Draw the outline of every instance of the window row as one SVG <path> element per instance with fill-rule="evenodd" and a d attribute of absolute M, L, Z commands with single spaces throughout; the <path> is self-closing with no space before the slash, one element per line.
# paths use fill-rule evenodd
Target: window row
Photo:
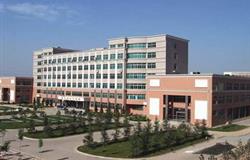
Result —
<path fill-rule="evenodd" d="M 53 59 L 46 60 L 40 61 L 37 62 L 38 65 L 42 65 L 42 61 L 43 63 L 44 64 L 48 64 L 65 63 L 82 62 L 89 61 L 93 61 L 108 60 L 123 59 L 123 53 L 117 53 L 119 54 L 112 53 L 114 54 L 108 54 L 92 56 L 76 57 L 63 58 Z"/>
<path fill-rule="evenodd" d="M 70 75 L 72 74 L 65 75 L 67 74 L 57 75 L 47 75 L 49 76 L 45 75 L 44 74 L 43 79 L 67 79 L 65 78 L 70 79 L 96 79 L 94 78 L 99 79 L 121 79 L 123 78 L 123 74 L 122 73 L 114 74 L 115 73 L 107 74 L 103 74 L 98 73 L 94 74 L 74 74 Z M 37 76 L 37 79 L 41 79 L 41 76 Z"/>

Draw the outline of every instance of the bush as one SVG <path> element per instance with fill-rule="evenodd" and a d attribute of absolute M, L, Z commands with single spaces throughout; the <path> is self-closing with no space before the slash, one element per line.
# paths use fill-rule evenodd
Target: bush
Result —
<path fill-rule="evenodd" d="M 148 119 L 146 116 L 142 115 L 130 115 L 129 118 L 129 120 L 134 121 L 147 121 Z"/>

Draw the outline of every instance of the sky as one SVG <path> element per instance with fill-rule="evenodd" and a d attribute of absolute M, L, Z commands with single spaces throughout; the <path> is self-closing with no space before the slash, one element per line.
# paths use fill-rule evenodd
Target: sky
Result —
<path fill-rule="evenodd" d="M 250 71 L 250 0 L 151 0 L 52 0 L 0 0 L 0 76 L 32 76 L 32 55 L 34 50 L 50 47 L 59 47 L 84 50 L 108 46 L 108 39 L 118 37 L 160 34 L 168 34 L 178 36 L 190 40 L 189 45 L 189 72 L 194 71 L 198 71 L 208 73 L 222 73 L 225 71 Z"/>

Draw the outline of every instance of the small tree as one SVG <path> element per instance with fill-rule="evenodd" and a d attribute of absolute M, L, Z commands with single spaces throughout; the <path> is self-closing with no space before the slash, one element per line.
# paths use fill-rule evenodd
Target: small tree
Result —
<path fill-rule="evenodd" d="M 84 136 L 83 143 L 84 143 L 89 147 L 93 147 L 94 142 L 93 135 L 92 125 L 89 125 L 88 127 L 88 131 L 86 135 Z"/>
<path fill-rule="evenodd" d="M 140 135 L 141 143 L 142 150 L 143 154 L 147 154 L 149 150 L 151 143 L 150 136 L 152 128 L 151 121 L 149 120 L 148 119 L 146 127 L 144 127 Z"/>
<path fill-rule="evenodd" d="M 120 119 L 120 115 L 121 114 L 117 113 L 115 115 L 115 132 L 113 134 L 113 140 L 116 141 L 118 140 L 120 132 L 119 128 L 120 122 L 119 124 Z"/>
<path fill-rule="evenodd" d="M 169 127 L 169 123 L 166 117 L 163 121 L 163 125 L 162 126 L 164 131 L 167 131 L 168 130 L 170 126 Z"/>
<path fill-rule="evenodd" d="M 108 107 L 106 113 L 104 115 L 105 119 L 105 123 L 106 123 L 110 124 L 112 121 L 113 114 L 112 113 L 110 107 Z"/>
<path fill-rule="evenodd" d="M 101 131 L 101 133 L 103 145 L 106 145 L 108 143 L 109 139 L 109 137 L 107 131 L 107 125 L 105 122 L 102 126 Z"/>
<path fill-rule="evenodd" d="M 38 141 L 38 146 L 40 154 L 41 152 L 41 150 L 43 146 L 43 140 L 40 138 Z"/>
<path fill-rule="evenodd" d="M 153 140 L 153 146 L 155 150 L 159 149 L 161 145 L 162 134 L 161 133 L 159 130 L 160 126 L 159 123 L 160 122 L 156 120 L 154 123 L 154 127 Z"/>
<path fill-rule="evenodd" d="M 36 98 L 34 98 L 33 101 L 33 111 L 37 111 L 37 107 Z"/>
<path fill-rule="evenodd" d="M 139 133 L 137 130 L 130 138 L 130 140 L 129 140 L 131 144 L 132 156 L 135 157 L 139 155 L 140 155 L 141 151 L 139 137 Z"/>
<path fill-rule="evenodd" d="M 43 120 L 44 126 L 48 126 L 49 124 L 48 118 L 46 114 L 45 113 Z"/>
<path fill-rule="evenodd" d="M 28 125 L 27 129 L 29 133 L 31 133 L 35 131 L 35 123 L 33 119 L 30 119 Z"/>
<path fill-rule="evenodd" d="M 5 141 L 3 145 L 0 147 L 0 151 L 8 152 L 10 147 L 10 141 Z"/>
<path fill-rule="evenodd" d="M 23 139 L 24 130 L 23 129 L 19 129 L 18 132 L 19 146 L 19 152 L 20 150 L 21 144 L 23 140 Z"/>
<path fill-rule="evenodd" d="M 127 114 L 126 113 L 123 121 L 124 131 L 123 136 L 124 134 L 124 138 L 129 138 L 131 132 L 131 128 L 129 122 Z"/>

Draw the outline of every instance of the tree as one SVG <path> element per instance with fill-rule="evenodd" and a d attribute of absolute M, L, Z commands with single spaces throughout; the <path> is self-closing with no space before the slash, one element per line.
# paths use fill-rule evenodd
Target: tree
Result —
<path fill-rule="evenodd" d="M 107 125 L 105 122 L 102 126 L 101 130 L 101 134 L 102 138 L 101 137 L 103 145 L 106 145 L 108 142 L 109 141 L 109 137 L 107 131 Z"/>
<path fill-rule="evenodd" d="M 38 145 L 39 151 L 40 153 L 43 146 L 43 140 L 41 138 L 38 140 Z"/>
<path fill-rule="evenodd" d="M 28 125 L 27 130 L 29 130 L 27 131 L 31 133 L 35 131 L 35 123 L 33 119 L 30 119 Z"/>
<path fill-rule="evenodd" d="M 33 111 L 37 111 L 37 107 L 36 98 L 34 98 L 33 101 Z"/>
<path fill-rule="evenodd" d="M 169 127 L 169 122 L 167 118 L 166 117 L 163 121 L 163 125 L 162 126 L 164 131 L 167 131 L 168 130 L 170 126 Z"/>
<path fill-rule="evenodd" d="M 8 152 L 10 147 L 10 141 L 7 141 L 5 142 L 4 143 L 0 148 L 0 151 Z"/>
<path fill-rule="evenodd" d="M 54 136 L 53 135 L 53 128 L 52 130 L 51 126 L 48 125 L 44 126 L 43 131 L 48 137 Z"/>
<path fill-rule="evenodd" d="M 120 114 L 116 112 L 115 115 L 115 132 L 113 134 L 113 140 L 116 141 L 118 140 L 120 132 L 119 128 L 120 122 L 119 124 L 120 118 Z"/>
<path fill-rule="evenodd" d="M 153 140 L 153 146 L 155 150 L 159 149 L 161 145 L 161 141 L 162 135 L 160 131 L 159 132 L 160 124 L 159 126 L 159 121 L 156 120 L 154 123 L 154 127 Z"/>
<path fill-rule="evenodd" d="M 124 137 L 125 138 L 129 138 L 131 131 L 131 126 L 130 126 L 127 114 L 126 113 L 123 121 L 124 131 L 123 135 Z"/>
<path fill-rule="evenodd" d="M 84 136 L 83 143 L 87 143 L 85 144 L 89 147 L 93 147 L 94 145 L 93 146 L 94 142 L 93 135 L 92 125 L 89 125 L 88 127 L 88 131 L 86 135 Z"/>
<path fill-rule="evenodd" d="M 143 129 L 139 137 L 140 137 L 142 150 L 143 154 L 147 154 L 149 150 L 151 143 L 151 138 L 150 136 L 152 128 L 151 122 L 152 121 L 148 120 L 146 125 Z"/>
<path fill-rule="evenodd" d="M 110 107 L 108 107 L 106 113 L 104 115 L 105 119 L 105 123 L 106 123 L 110 124 L 112 121 L 113 114 L 112 113 Z"/>
<path fill-rule="evenodd" d="M 19 146 L 19 152 L 20 150 L 21 144 L 23 140 L 24 130 L 23 129 L 19 129 L 18 132 Z"/>
<path fill-rule="evenodd" d="M 48 126 L 49 125 L 49 121 L 47 115 L 45 113 L 43 120 L 44 126 Z"/>
<path fill-rule="evenodd" d="M 130 138 L 131 147 L 132 151 L 132 156 L 135 157 L 139 155 L 140 155 L 141 151 L 139 137 L 139 133 L 137 130 Z M 136 130 L 135 128 L 134 130 Z"/>

